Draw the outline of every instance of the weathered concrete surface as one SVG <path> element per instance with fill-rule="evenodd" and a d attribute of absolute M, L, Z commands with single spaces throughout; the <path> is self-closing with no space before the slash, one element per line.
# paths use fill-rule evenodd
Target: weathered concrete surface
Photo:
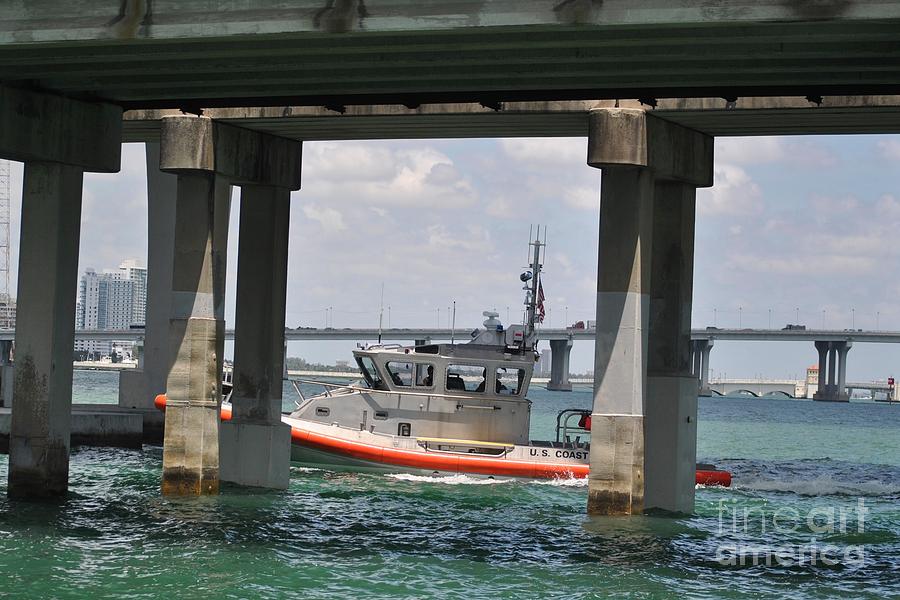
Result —
<path fill-rule="evenodd" d="M 658 509 L 671 513 L 692 514 L 694 509 L 696 469 L 697 414 L 698 380 L 690 375 L 676 376 L 658 376 L 652 373 L 648 375 L 646 412 L 644 420 L 645 451 L 644 460 L 645 485 L 644 496 L 644 510 Z"/>
<path fill-rule="evenodd" d="M 228 186 L 221 185 L 214 174 L 195 172 L 178 176 L 169 330 L 170 369 L 167 380 L 162 489 L 164 494 L 193 495 L 217 493 L 219 484 L 218 415 L 221 396 L 221 349 L 224 343 L 224 282 L 226 261 L 223 253 L 215 250 L 225 247 L 221 240 L 217 245 L 217 215 L 228 198 Z"/>
<path fill-rule="evenodd" d="M 712 136 L 805 134 L 816 133 L 881 133 L 900 132 L 900 96 L 828 96 L 811 100 L 805 96 L 783 97 L 699 98 L 658 98 L 655 108 L 634 99 L 573 101 L 504 102 L 497 111 L 478 103 L 426 104 L 412 108 L 394 103 L 375 105 L 349 105 L 339 112 L 319 106 L 285 106 L 206 109 L 204 115 L 239 126 L 297 140 L 392 139 L 582 136 L 587 128 L 589 111 L 607 108 L 631 108 L 650 111 L 657 117 Z M 124 113 L 123 141 L 158 141 L 161 117 L 168 114 L 182 114 L 176 110 L 135 110 Z"/>
<path fill-rule="evenodd" d="M 11 425 L 8 495 L 12 497 L 42 497 L 63 495 L 67 492 L 70 433 L 75 304 L 81 211 L 82 169 L 61 164 L 29 162 L 25 164 L 18 280 L 17 344 L 13 394 L 15 401 Z"/>
<path fill-rule="evenodd" d="M 274 489 L 288 489 L 290 474 L 291 430 L 289 425 L 282 423 L 261 424 L 243 421 L 222 423 L 220 433 L 220 480 L 241 485 Z"/>
<path fill-rule="evenodd" d="M 234 362 L 234 389 L 232 399 L 234 420 L 262 424 L 275 424 L 280 422 L 281 411 L 287 277 L 290 190 L 260 186 L 243 186 L 241 201 L 238 258 Z"/>
<path fill-rule="evenodd" d="M 691 307 L 696 186 L 712 184 L 712 140 L 701 133 L 663 121 L 640 110 L 616 108 L 592 112 L 588 150 L 588 164 L 602 168 L 594 395 L 588 511 L 599 514 L 634 514 L 650 508 L 685 513 L 693 512 L 697 379 L 691 375 Z"/>
<path fill-rule="evenodd" d="M 130 448 L 141 448 L 143 437 L 142 415 L 138 412 L 122 410 L 114 406 L 90 405 L 72 405 L 70 446 L 106 446 Z M 4 448 L 8 448 L 11 418 L 11 411 L 7 409 L 0 409 L 0 451 Z"/>
<path fill-rule="evenodd" d="M 282 387 L 285 353 L 285 313 L 287 277 L 290 189 L 253 185 L 242 188 L 239 232 L 236 315 L 232 407 L 232 421 L 221 424 L 220 453 L 221 479 L 238 484 L 279 489 L 287 489 L 290 466 L 290 427 L 281 422 Z"/>
<path fill-rule="evenodd" d="M 295 141 L 217 122 L 207 117 L 167 116 L 162 119 L 161 138 L 165 141 L 161 147 L 160 170 L 168 172 L 177 172 L 195 170 L 214 172 L 227 178 L 234 184 L 268 185 L 293 190 L 300 189 L 301 144 Z"/>
<path fill-rule="evenodd" d="M 0 157 L 20 161 L 46 161 L 80 167 L 85 171 L 116 172 L 120 169 L 120 151 L 122 132 L 122 109 L 109 104 L 83 102 L 53 95 L 22 90 L 0 85 Z"/>
<path fill-rule="evenodd" d="M 653 230 L 650 293 L 650 308 L 647 367 L 648 379 L 645 409 L 645 510 L 659 509 L 674 513 L 689 514 L 693 512 L 696 462 L 696 433 L 698 380 L 691 372 L 691 343 L 690 334 L 693 280 L 696 191 L 694 186 L 674 181 L 657 181 L 654 188 Z M 709 160 L 711 169 L 711 155 L 697 160 Z"/>
<path fill-rule="evenodd" d="M 601 202 L 594 382 L 588 505 L 588 512 L 594 514 L 632 514 L 642 512 L 644 500 L 644 449 L 643 420 L 646 388 L 650 269 L 652 230 L 653 179 L 649 169 L 637 167 L 615 167 L 604 169 L 601 185 Z"/>
<path fill-rule="evenodd" d="M 192 103 L 234 106 L 284 104 L 286 99 L 314 105 L 400 101 L 409 104 L 456 101 L 493 102 L 531 99 L 668 97 L 675 96 L 729 97 L 766 94 L 825 95 L 832 93 L 871 93 L 896 88 L 900 7 L 895 2 L 860 0 L 789 1 L 785 0 L 697 0 L 674 3 L 663 0 L 517 0 L 420 2 L 416 0 L 369 1 L 275 0 L 204 5 L 167 0 L 49 1 L 12 3 L 0 15 L 0 79 L 62 93 L 120 101 L 134 107 L 177 107 Z"/>
<path fill-rule="evenodd" d="M 133 371 L 121 371 L 119 382 L 119 406 L 143 410 L 145 433 L 149 440 L 162 441 L 165 416 L 154 408 L 154 397 L 166 391 L 166 383 L 173 358 L 169 350 L 169 324 L 171 300 L 171 289 L 174 255 L 175 219 L 178 175 L 163 172 L 159 169 L 160 155 L 159 143 L 149 142 L 145 149 L 146 159 L 148 198 L 148 251 L 147 296 L 142 367 Z"/>
<path fill-rule="evenodd" d="M 651 168 L 656 179 L 680 181 L 698 187 L 708 187 L 712 185 L 713 171 L 713 138 L 709 136 L 656 117 L 642 109 L 596 109 L 589 114 L 588 164 L 597 168 L 621 166 L 637 166 Z"/>

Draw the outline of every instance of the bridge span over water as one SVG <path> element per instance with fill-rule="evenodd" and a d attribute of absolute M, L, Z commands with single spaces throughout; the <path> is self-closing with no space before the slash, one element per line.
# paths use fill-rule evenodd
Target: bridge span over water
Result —
<path fill-rule="evenodd" d="M 276 461 L 279 475 L 255 485 L 286 487 L 287 460 L 277 442 L 279 387 L 266 385 L 282 371 L 289 199 L 300 186 L 302 140 L 575 135 L 588 137 L 587 165 L 602 170 L 599 242 L 598 297 L 597 332 L 556 333 L 548 340 L 561 361 L 575 338 L 597 336 L 595 421 L 609 424 L 591 436 L 593 459 L 614 456 L 613 477 L 589 480 L 589 511 L 629 514 L 651 508 L 693 512 L 696 387 L 691 372 L 707 381 L 709 351 L 721 334 L 692 340 L 690 330 L 696 189 L 712 185 L 715 135 L 900 131 L 900 3 L 875 0 L 793 2 L 785 0 L 498 0 L 489 2 L 412 0 L 185 2 L 173 0 L 47 0 L 4 3 L 0 18 L 0 157 L 25 162 L 20 243 L 14 410 L 10 440 L 9 495 L 28 497 L 65 494 L 70 436 L 71 368 L 83 173 L 119 171 L 122 141 L 148 141 L 148 306 L 144 369 L 122 373 L 119 404 L 140 414 L 147 435 L 160 435 L 163 420 L 151 407 L 154 393 L 166 389 L 173 407 L 166 414 L 162 480 L 164 493 L 211 494 L 219 489 L 219 443 L 225 457 L 221 477 L 240 484 L 251 482 L 240 473 L 264 473 Z M 242 409 L 220 435 L 214 410 L 225 333 L 223 267 L 230 186 L 242 187 L 235 333 L 235 380 L 248 383 L 236 396 Z M 820 392 L 839 397 L 851 338 L 811 338 L 820 354 Z M 250 451 L 237 433 L 261 426 L 272 435 Z"/>

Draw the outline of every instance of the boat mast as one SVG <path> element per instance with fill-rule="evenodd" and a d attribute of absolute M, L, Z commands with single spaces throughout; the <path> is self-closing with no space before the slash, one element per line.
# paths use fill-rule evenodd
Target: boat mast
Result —
<path fill-rule="evenodd" d="M 546 225 L 544 228 L 544 242 L 541 242 L 540 227 L 538 225 L 536 239 L 529 242 L 530 249 L 533 248 L 533 257 L 530 267 L 532 275 L 529 288 L 527 283 L 525 287 L 526 291 L 526 339 L 531 338 L 535 331 L 535 325 L 537 317 L 537 304 L 540 281 L 540 276 L 542 265 L 540 261 L 541 257 L 541 248 L 546 246 Z"/>

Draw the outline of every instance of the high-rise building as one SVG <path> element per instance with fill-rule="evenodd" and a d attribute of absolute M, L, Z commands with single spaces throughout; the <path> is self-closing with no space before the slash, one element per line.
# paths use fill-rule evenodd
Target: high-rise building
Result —
<path fill-rule="evenodd" d="M 147 289 L 147 270 L 137 259 L 129 259 L 120 264 L 119 269 L 123 274 L 126 280 L 133 282 L 132 308 L 131 325 L 143 325 L 145 322 Z"/>
<path fill-rule="evenodd" d="M 136 259 L 123 262 L 117 270 L 105 270 L 98 274 L 94 269 L 88 268 L 81 278 L 76 318 L 76 328 L 90 330 L 120 330 L 127 329 L 134 325 L 143 325 L 145 321 L 146 299 L 146 270 Z M 112 344 L 107 341 L 83 340 L 76 342 L 75 350 L 108 354 Z"/>

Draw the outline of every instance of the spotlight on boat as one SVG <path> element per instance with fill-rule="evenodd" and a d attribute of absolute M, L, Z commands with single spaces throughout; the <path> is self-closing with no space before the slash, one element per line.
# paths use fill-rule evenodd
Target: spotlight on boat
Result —
<path fill-rule="evenodd" d="M 531 271 L 527 271 L 520 274 L 520 279 L 522 282 L 526 282 L 532 279 L 533 275 Z"/>

